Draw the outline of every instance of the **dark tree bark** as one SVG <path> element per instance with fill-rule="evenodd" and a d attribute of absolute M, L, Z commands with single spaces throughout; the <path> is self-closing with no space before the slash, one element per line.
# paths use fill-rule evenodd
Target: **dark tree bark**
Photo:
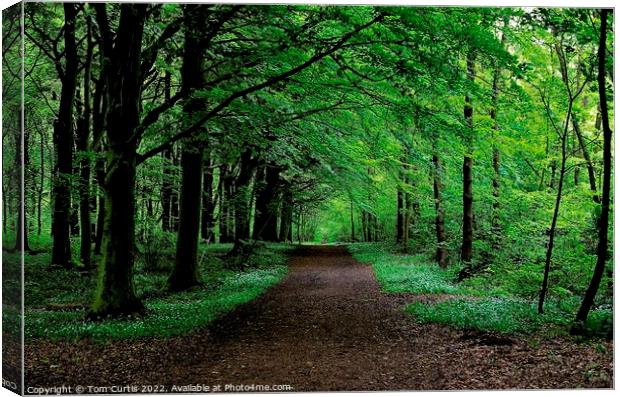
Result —
<path fill-rule="evenodd" d="M 22 117 L 22 113 L 19 111 L 17 122 L 18 126 L 15 130 L 17 133 L 15 137 L 16 144 L 15 163 L 16 176 L 18 179 L 17 185 L 21 187 L 18 192 L 19 199 L 17 205 L 17 223 L 15 244 L 14 251 L 23 252 L 32 252 L 29 245 L 26 200 L 26 193 L 29 177 L 28 173 L 29 159 L 29 133 L 27 129 L 23 128 Z"/>
<path fill-rule="evenodd" d="M 364 242 L 369 242 L 368 231 L 367 213 L 366 211 L 362 209 L 361 212 L 362 235 L 362 238 Z"/>
<path fill-rule="evenodd" d="M 183 290 L 199 284 L 199 278 L 197 264 L 202 184 L 202 150 L 196 148 L 194 144 L 187 143 L 183 150 L 181 162 L 182 174 L 180 217 L 176 250 L 175 264 L 172 272 L 168 279 L 168 289 L 176 291 Z"/>
<path fill-rule="evenodd" d="M 179 224 L 179 193 L 177 185 L 177 178 L 180 161 L 179 162 L 180 155 L 176 146 L 171 146 L 170 153 L 172 164 L 172 170 L 169 175 L 170 187 L 170 206 L 169 231 L 177 232 Z"/>
<path fill-rule="evenodd" d="M 171 206 L 172 174 L 171 170 L 172 160 L 172 148 L 168 148 L 162 152 L 163 162 L 163 170 L 161 194 L 162 212 L 162 231 L 171 231 Z M 164 77 L 164 90 L 165 100 L 169 101 L 171 97 L 171 73 L 167 71 Z"/>
<path fill-rule="evenodd" d="M 463 165 L 463 229 L 461 253 L 461 261 L 465 264 L 459 278 L 468 277 L 474 271 L 472 263 L 473 227 L 473 202 L 472 177 L 473 159 L 469 153 L 464 156 Z M 467 125 L 466 132 L 466 150 L 471 152 L 474 129 L 473 118 L 473 109 L 471 96 L 468 92 L 465 97 L 464 116 Z M 467 57 L 467 76 L 469 81 L 473 83 L 475 75 L 474 68 L 474 56 L 471 50 Z"/>
<path fill-rule="evenodd" d="M 210 153 L 207 150 L 207 155 L 204 161 L 206 166 L 203 172 L 202 212 L 201 217 L 201 235 L 202 239 L 208 242 L 212 242 L 214 226 L 214 212 L 216 200 L 213 196 L 213 185 L 214 179 Z"/>
<path fill-rule="evenodd" d="M 292 242 L 292 234 L 293 212 L 293 195 L 290 187 L 286 186 L 283 191 L 282 201 L 281 218 L 279 236 L 279 240 L 283 242 Z M 301 230 L 298 228 L 298 237 L 300 234 Z M 298 225 L 301 229 L 301 220 Z M 301 239 L 303 240 L 303 236 Z"/>
<path fill-rule="evenodd" d="M 436 212 L 435 221 L 436 235 L 437 241 L 436 260 L 441 268 L 446 268 L 448 264 L 448 255 L 446 245 L 446 241 L 444 219 L 444 213 L 442 205 L 441 188 L 442 188 L 441 181 L 441 177 L 442 171 L 440 159 L 436 153 L 433 153 L 432 161 L 433 163 L 433 183 L 434 199 Z"/>
<path fill-rule="evenodd" d="M 261 240 L 274 242 L 278 240 L 278 229 L 277 225 L 279 206 L 278 196 L 279 192 L 280 176 L 281 168 L 275 164 L 267 163 L 262 168 L 262 175 L 264 180 L 257 179 L 257 189 L 253 238 L 256 240 Z"/>
<path fill-rule="evenodd" d="M 89 318 L 97 318 L 143 312 L 144 308 L 141 302 L 135 295 L 132 275 L 135 255 L 135 192 L 137 149 L 138 142 L 134 135 L 139 122 L 142 78 L 140 70 L 142 40 L 147 4 L 122 4 L 119 23 L 114 40 L 109 29 L 105 4 L 98 3 L 94 5 L 97 12 L 97 20 L 103 42 L 105 77 L 105 92 L 108 108 L 105 117 L 107 143 L 104 187 L 105 191 L 105 215 L 103 231 L 103 257 L 99 266 L 98 282 Z"/>
<path fill-rule="evenodd" d="M 611 147 L 612 141 L 612 132 L 609 122 L 605 75 L 607 31 L 607 20 L 610 9 L 601 9 L 601 22 L 599 39 L 598 58 L 598 75 L 597 79 L 601 114 L 601 119 L 603 130 L 603 179 L 601 209 L 601 214 L 599 220 L 599 239 L 597 249 L 597 260 L 591 280 L 580 307 L 577 313 L 576 318 L 577 322 L 584 323 L 586 321 L 597 294 L 604 271 L 606 261 L 608 257 L 608 243 L 611 181 L 612 151 Z"/>
<path fill-rule="evenodd" d="M 176 249 L 176 259 L 172 272 L 168 279 L 168 289 L 177 291 L 184 290 L 199 284 L 197 261 L 201 211 L 203 167 L 203 152 L 200 142 L 193 140 L 185 140 L 183 147 L 181 163 L 182 175 L 180 202 L 180 216 Z M 183 89 L 187 91 L 201 88 L 204 83 L 203 66 L 199 33 L 201 28 L 205 23 L 204 15 L 199 7 L 189 5 L 184 7 L 185 38 L 183 63 L 181 73 Z M 185 118 L 192 120 L 207 107 L 204 98 L 189 98 L 184 104 L 183 110 Z"/>
<path fill-rule="evenodd" d="M 91 243 L 92 237 L 91 232 L 90 199 L 90 184 L 91 174 L 90 161 L 88 157 L 90 133 L 91 116 L 90 93 L 91 66 L 94 48 L 94 43 L 91 37 L 91 23 L 90 18 L 86 18 L 87 40 L 87 51 L 85 60 L 83 82 L 83 96 L 82 113 L 77 123 L 76 140 L 76 149 L 80 154 L 79 173 L 80 179 L 79 202 L 80 226 L 80 259 L 85 268 L 91 268 Z"/>
<path fill-rule="evenodd" d="M 39 176 L 39 183 L 37 195 L 37 235 L 41 237 L 42 231 L 42 207 L 45 179 L 45 144 L 44 144 L 46 137 L 41 129 L 39 132 L 40 137 L 39 148 L 40 155 Z M 6 216 L 6 212 L 4 215 Z"/>
<path fill-rule="evenodd" d="M 248 148 L 241 153 L 239 169 L 239 173 L 235 181 L 235 193 L 232 198 L 232 202 L 234 206 L 234 210 L 235 232 L 233 249 L 228 253 L 232 255 L 243 252 L 243 240 L 250 240 L 251 187 L 251 183 L 258 165 L 258 161 L 256 157 L 252 155 L 252 151 Z"/>
<path fill-rule="evenodd" d="M 61 78 L 61 91 L 58 115 L 54 123 L 54 144 L 56 152 L 56 178 L 54 178 L 53 194 L 54 210 L 52 221 L 53 243 L 51 264 L 67 268 L 71 268 L 70 227 L 71 206 L 70 179 L 72 168 L 74 139 L 73 130 L 73 106 L 77 82 L 78 66 L 78 58 L 75 31 L 75 25 L 77 13 L 76 4 L 64 3 L 65 23 L 64 31 L 65 53 L 65 68 Z"/>
<path fill-rule="evenodd" d="M 95 176 L 101 191 L 97 197 L 97 212 L 96 229 L 94 249 L 94 255 L 100 255 L 103 239 L 103 232 L 105 216 L 105 195 L 103 190 L 105 175 L 105 163 L 104 159 L 98 159 L 95 164 Z"/>
<path fill-rule="evenodd" d="M 232 170 L 226 165 L 222 165 L 220 168 L 219 193 L 220 197 L 219 216 L 220 243 L 228 243 L 233 241 L 233 232 L 234 232 L 231 220 L 232 208 L 232 203 L 233 179 Z"/>

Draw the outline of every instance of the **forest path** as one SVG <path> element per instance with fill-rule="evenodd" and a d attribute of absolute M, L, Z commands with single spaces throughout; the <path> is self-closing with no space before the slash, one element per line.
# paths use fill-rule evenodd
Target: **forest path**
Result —
<path fill-rule="evenodd" d="M 72 385 L 71 379 L 80 379 L 81 385 L 165 385 L 168 392 L 173 391 L 170 385 L 269 385 L 290 385 L 294 391 L 340 390 L 471 389 L 609 387 L 611 380 L 585 375 L 588 368 L 604 366 L 604 373 L 611 369 L 606 356 L 598 354 L 593 347 L 564 341 L 543 341 L 535 348 L 524 340 L 513 338 L 508 345 L 490 345 L 484 335 L 459 331 L 444 326 L 415 324 L 402 309 L 410 301 L 427 297 L 383 294 L 370 266 L 358 263 L 343 246 L 301 246 L 290 260 L 290 272 L 284 280 L 254 301 L 244 305 L 217 321 L 207 329 L 178 338 L 134 341 L 120 341 L 98 344 L 87 341 L 72 343 L 39 342 L 27 350 L 27 385 Z"/>

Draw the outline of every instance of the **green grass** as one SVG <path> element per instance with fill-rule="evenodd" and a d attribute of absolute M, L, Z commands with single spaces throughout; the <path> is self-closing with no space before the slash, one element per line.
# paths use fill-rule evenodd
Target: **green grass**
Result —
<path fill-rule="evenodd" d="M 536 304 L 502 298 L 485 298 L 477 300 L 472 300 L 461 298 L 456 298 L 431 305 L 424 304 L 419 302 L 407 306 L 406 311 L 414 316 L 417 321 L 423 323 L 437 323 L 447 325 L 459 329 L 474 329 L 482 331 L 489 331 L 508 334 L 530 334 L 536 332 L 546 323 L 564 325 L 570 320 L 557 311 L 548 311 L 542 316 L 538 314 Z"/>
<path fill-rule="evenodd" d="M 211 245 L 201 247 L 201 260 L 199 268 L 204 285 L 182 293 L 169 294 L 163 289 L 168 272 L 165 266 L 156 271 L 148 271 L 149 265 L 142 262 L 137 263 L 134 279 L 138 296 L 144 299 L 148 314 L 140 318 L 128 319 L 112 319 L 99 322 L 84 321 L 87 307 L 92 298 L 92 289 L 94 285 L 94 274 L 86 273 L 81 274 L 74 270 L 64 270 L 46 271 L 49 255 L 43 254 L 27 258 L 26 278 L 27 282 L 26 301 L 25 332 L 27 338 L 74 339 L 90 338 L 98 340 L 152 337 L 166 337 L 184 334 L 205 326 L 217 318 L 241 304 L 251 301 L 282 279 L 287 274 L 286 253 L 290 246 L 273 244 L 258 249 L 248 258 L 243 270 L 228 270 L 228 259 L 223 255 L 231 245 Z M 162 255 L 167 258 L 171 254 L 164 249 Z"/>
<path fill-rule="evenodd" d="M 360 243 L 350 245 L 349 250 L 359 262 L 371 264 L 377 279 L 384 291 L 390 293 L 443 294 L 455 294 L 460 289 L 451 282 L 455 275 L 447 270 L 443 270 L 430 263 L 421 255 L 406 255 L 398 254 L 392 245 Z"/>
<path fill-rule="evenodd" d="M 395 245 L 372 243 L 349 244 L 348 249 L 359 262 L 372 264 L 377 279 L 386 293 L 441 294 L 454 295 L 447 299 L 434 304 L 416 302 L 404 308 L 419 323 L 437 323 L 460 329 L 473 329 L 504 334 L 513 334 L 529 335 L 542 332 L 549 335 L 567 334 L 573 321 L 581 297 L 564 292 L 561 299 L 548 299 L 543 316 L 537 312 L 537 299 L 528 299 L 511 293 L 515 279 L 512 272 L 497 274 L 484 273 L 460 283 L 455 282 L 459 269 L 456 265 L 444 270 L 422 255 L 403 255 Z M 586 325 L 588 336 L 603 336 L 610 328 L 613 321 L 612 308 L 592 310 Z M 521 287 L 532 290 L 537 290 L 539 283 L 535 277 L 529 285 Z M 489 282 L 491 278 L 496 279 L 493 283 Z"/>

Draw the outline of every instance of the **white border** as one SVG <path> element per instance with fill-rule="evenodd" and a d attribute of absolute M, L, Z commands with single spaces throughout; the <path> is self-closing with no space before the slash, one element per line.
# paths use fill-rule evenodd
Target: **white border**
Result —
<path fill-rule="evenodd" d="M 184 0 L 183 3 L 212 3 L 277 4 L 315 4 L 404 6 L 402 5 L 423 6 L 477 6 L 500 7 L 571 7 L 594 8 L 614 8 L 614 22 L 616 1 L 612 0 L 509 0 L 505 1 L 491 0 L 451 0 L 447 1 L 435 0 L 330 0 L 273 0 L 269 1 L 261 0 L 248 0 L 240 1 L 230 0 L 210 1 Z M 536 396 L 540 395 L 549 396 L 575 396 L 587 393 L 599 396 L 608 396 L 615 395 L 615 391 L 609 390 L 587 390 L 548 391 L 542 390 L 520 391 L 459 391 L 459 393 L 475 394 L 480 393 L 490 397 L 510 395 L 519 396 Z M 620 183 L 620 174 L 617 170 L 619 150 L 614 145 L 614 209 L 618 203 L 618 194 Z M 428 392 L 416 391 L 414 392 L 380 392 L 375 394 L 383 396 L 394 396 L 412 395 L 431 396 L 440 393 L 452 393 L 450 392 Z M 614 250 L 614 265 L 619 264 L 620 253 L 618 249 L 618 235 L 615 231 L 619 221 L 614 210 L 613 246 Z M 617 132 L 618 125 L 617 121 L 619 117 L 615 105 L 619 103 L 617 90 L 614 90 L 614 128 Z M 278 393 L 279 395 L 296 396 L 322 396 L 328 393 Z M 618 76 L 619 67 L 615 55 L 617 51 L 617 39 L 614 43 L 614 75 Z M 144 2 L 148 3 L 163 2 L 176 2 L 168 0 L 157 0 L 153 1 L 141 0 L 120 0 L 117 2 Z M 6 0 L 0 0 L 0 8 L 3 9 L 16 3 L 16 1 Z M 15 394 L 4 388 L 0 388 L 0 397 L 14 396 Z M 358 396 L 362 393 L 338 392 L 342 396 Z M 618 350 L 617 341 L 614 341 L 614 369 Z M 614 280 L 614 297 L 617 296 L 617 276 Z M 614 318 L 617 319 L 618 309 L 616 304 L 614 310 Z M 166 396 L 187 396 L 187 394 L 172 395 L 167 393 Z M 616 371 L 614 370 L 614 388 L 616 384 Z M 23 280 L 23 256 L 22 258 L 22 284 Z M 23 289 L 22 291 L 22 315 L 23 313 Z M 0 100 L 0 115 L 2 109 Z M 22 113 L 22 123 L 25 121 Z M 2 160 L 0 152 L 0 166 Z M 0 336 L 0 350 L 2 345 Z M 24 358 L 22 349 L 22 363 Z M 0 271 L 0 284 L 2 275 Z M 243 395 L 234 393 L 231 395 Z"/>

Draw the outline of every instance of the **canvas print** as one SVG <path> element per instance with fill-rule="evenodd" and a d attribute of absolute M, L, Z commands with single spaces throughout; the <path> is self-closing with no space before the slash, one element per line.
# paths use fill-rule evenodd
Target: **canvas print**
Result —
<path fill-rule="evenodd" d="M 57 2 L 29 1 L 6 8 L 2 14 L 2 284 L 3 387 L 19 394 L 69 394 L 552 389 L 613 389 L 613 247 L 614 13 L 612 8 L 334 5 L 305 4 Z"/>

